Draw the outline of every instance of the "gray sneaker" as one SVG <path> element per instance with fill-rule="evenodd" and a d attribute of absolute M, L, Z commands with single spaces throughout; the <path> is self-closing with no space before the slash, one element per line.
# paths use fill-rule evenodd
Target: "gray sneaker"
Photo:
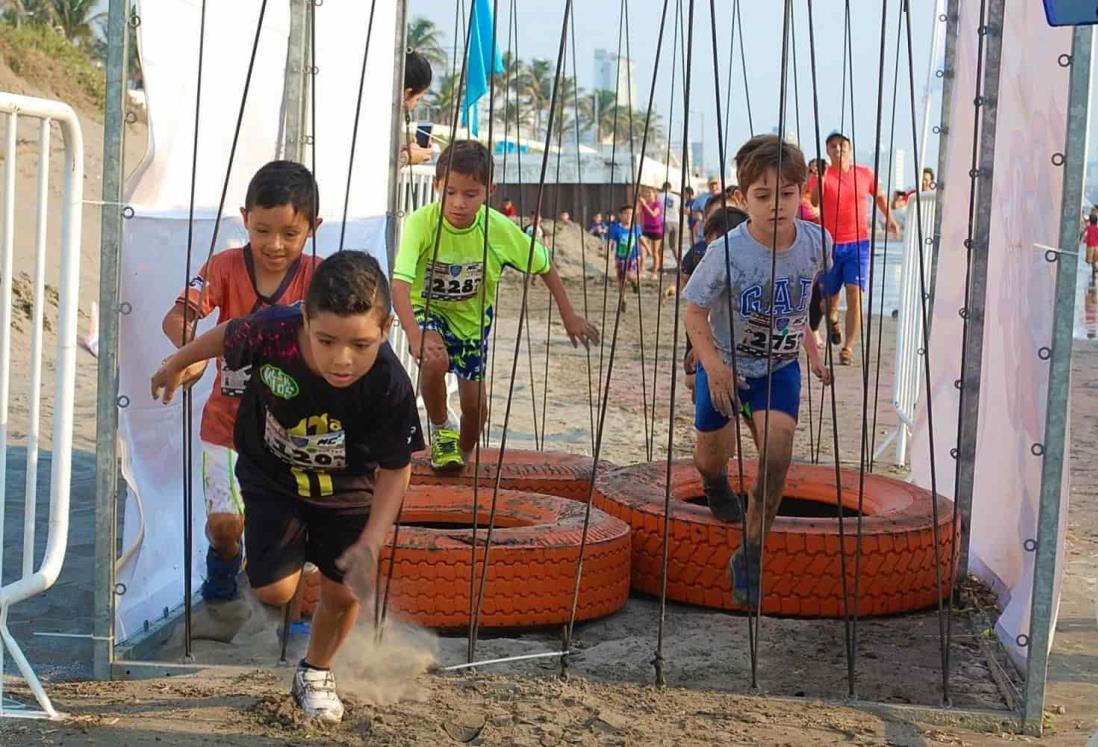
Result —
<path fill-rule="evenodd" d="M 300 663 L 293 678 L 292 693 L 295 700 L 308 716 L 332 723 L 340 722 L 344 713 L 344 708 L 336 692 L 334 676 L 329 670 L 311 669 Z"/>

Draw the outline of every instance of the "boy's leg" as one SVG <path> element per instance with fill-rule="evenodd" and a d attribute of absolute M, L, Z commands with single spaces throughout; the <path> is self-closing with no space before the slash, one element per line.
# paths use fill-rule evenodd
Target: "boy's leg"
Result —
<path fill-rule="evenodd" d="M 488 416 L 488 395 L 482 380 L 468 380 L 458 377 L 458 390 L 461 409 L 460 432 L 459 444 L 464 459 L 468 461 L 470 455 L 475 448 L 478 439 L 483 431 Z"/>
<path fill-rule="evenodd" d="M 748 510 L 746 534 L 748 544 L 755 547 L 761 546 L 763 537 L 768 533 L 778 512 L 792 455 L 793 438 L 797 422 L 787 413 L 772 409 L 769 413 L 769 435 L 766 439 L 766 461 L 760 465 Z M 767 415 L 766 411 L 753 412 L 752 421 L 760 442 L 764 441 L 764 431 Z"/>
<path fill-rule="evenodd" d="M 447 394 L 445 377 L 450 367 L 450 361 L 448 356 L 444 359 L 433 359 L 429 361 L 425 361 L 420 365 L 421 373 L 420 387 L 425 409 L 429 419 L 433 425 L 440 426 L 444 425 L 448 419 L 447 402 Z M 441 334 L 433 330 L 425 330 L 424 335 L 426 344 L 436 345 L 446 348 L 445 342 Z M 413 351 L 417 356 L 420 351 Z"/>
<path fill-rule="evenodd" d="M 417 313 L 417 320 L 424 329 L 425 342 L 440 346 L 446 350 L 446 356 L 425 361 L 421 368 L 420 388 L 428 418 L 431 467 L 441 470 L 460 470 L 463 466 L 458 447 L 458 424 L 449 414 L 446 375 L 460 364 L 461 344 L 449 331 L 444 318 Z"/>
<path fill-rule="evenodd" d="M 205 558 L 206 574 L 201 589 L 202 596 L 206 605 L 196 617 L 192 633 L 193 638 L 231 642 L 250 614 L 250 608 L 240 595 L 238 578 L 242 565 L 242 548 L 241 541 L 244 529 L 243 503 L 234 472 L 236 457 L 235 451 L 227 447 L 203 441 L 201 445 L 202 469 L 202 481 L 207 513 L 206 533 L 209 544 Z"/>
<path fill-rule="evenodd" d="M 708 379 L 703 366 L 699 362 L 695 375 L 695 420 L 696 438 L 694 450 L 694 463 L 702 479 L 707 504 L 714 516 L 724 521 L 737 522 L 742 520 L 742 508 L 739 498 L 731 488 L 728 477 L 728 461 L 735 453 L 735 423 L 718 411 L 712 404 Z"/>
<path fill-rule="evenodd" d="M 351 631 L 359 613 L 360 605 L 346 585 L 321 575 L 320 603 L 313 617 L 311 635 L 305 661 L 314 668 L 323 669 L 329 668 L 336 653 Z"/>

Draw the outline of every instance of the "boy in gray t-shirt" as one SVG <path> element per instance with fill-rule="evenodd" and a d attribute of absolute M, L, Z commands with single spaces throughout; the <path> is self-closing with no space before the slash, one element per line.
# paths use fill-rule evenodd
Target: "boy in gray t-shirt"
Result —
<path fill-rule="evenodd" d="M 762 544 L 777 514 L 792 453 L 793 438 L 798 418 L 801 381 L 799 350 L 805 347 L 813 373 L 827 384 L 831 380 L 807 321 L 812 286 L 824 268 L 823 258 L 831 249 L 831 237 L 818 226 L 796 219 L 807 173 L 802 151 L 772 135 L 753 137 L 737 152 L 736 165 L 749 221 L 711 243 L 683 292 L 687 303 L 686 326 L 697 360 L 695 428 L 697 435 L 693 458 L 704 482 L 707 501 L 715 516 L 732 522 L 743 518 L 738 499 L 728 483 L 727 463 L 736 451 L 734 416 L 742 412 L 762 456 L 755 485 L 748 502 L 745 543 L 730 560 L 734 601 L 755 608 L 761 599 L 759 562 Z"/>

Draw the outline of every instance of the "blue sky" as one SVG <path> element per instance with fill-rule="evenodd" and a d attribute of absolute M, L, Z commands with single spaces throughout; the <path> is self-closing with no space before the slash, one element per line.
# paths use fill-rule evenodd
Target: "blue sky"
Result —
<path fill-rule="evenodd" d="M 900 0 L 851 0 L 852 87 L 843 85 L 844 3 L 840 0 L 816 0 L 813 4 L 821 135 L 840 128 L 853 133 L 859 157 L 870 158 L 874 149 L 882 11 L 887 4 L 882 147 L 887 148 L 892 133 L 891 108 Z M 774 0 L 754 2 L 740 2 L 752 120 L 755 133 L 769 132 L 778 126 L 782 22 L 782 4 Z M 710 2 L 695 0 L 694 45 L 691 69 L 691 138 L 703 141 L 707 171 L 715 171 L 718 163 L 716 104 Z M 595 86 L 594 50 L 600 47 L 616 53 L 621 1 L 574 2 L 579 82 L 586 90 Z M 662 0 L 629 0 L 629 43 L 636 70 L 637 109 L 645 109 L 655 64 Z M 542 58 L 555 62 L 565 4 L 516 0 L 520 55 L 523 59 Z M 811 157 L 814 126 L 806 0 L 794 0 L 793 22 L 800 96 L 794 101 L 790 72 L 787 132 L 796 132 L 796 106 L 800 107 L 800 139 Z M 670 0 L 654 109 L 662 115 L 665 127 L 672 116 L 672 141 L 682 140 L 682 94 L 671 112 L 670 89 L 671 41 L 677 0 Z M 911 3 L 916 97 L 919 117 L 926 80 L 935 2 L 928 0 Z M 901 39 L 899 102 L 896 113 L 895 148 L 907 151 L 906 181 L 914 183 L 906 35 Z M 750 136 L 738 38 L 733 73 L 728 143 L 731 151 Z M 715 0 L 722 108 L 726 102 L 732 0 Z M 444 32 L 447 44 L 452 44 L 455 4 L 438 0 L 410 0 L 410 15 L 430 17 Z M 499 0 L 501 39 L 505 37 L 511 2 Z M 683 0 L 684 17 L 689 2 Z M 681 71 L 676 87 L 681 91 Z"/>

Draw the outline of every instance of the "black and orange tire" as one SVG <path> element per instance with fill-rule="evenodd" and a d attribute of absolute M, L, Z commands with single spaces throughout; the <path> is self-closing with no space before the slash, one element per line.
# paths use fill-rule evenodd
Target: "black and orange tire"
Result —
<path fill-rule="evenodd" d="M 500 490 L 480 620 L 481 628 L 521 628 L 561 624 L 569 620 L 586 505 L 559 497 Z M 424 626 L 439 629 L 463 628 L 469 624 L 473 497 L 471 486 L 413 486 L 405 493 L 395 568 L 389 592 L 389 609 L 399 616 Z M 592 508 L 577 609 L 577 620 L 589 620 L 610 614 L 624 607 L 629 595 L 630 529 L 625 522 Z M 492 492 L 481 490 L 477 513 L 478 585 L 481 570 Z M 391 532 L 381 558 L 381 578 L 386 578 L 393 553 Z"/>
<path fill-rule="evenodd" d="M 841 471 L 844 522 L 849 610 L 861 616 L 893 614 L 937 605 L 939 597 L 937 578 L 940 572 L 943 599 L 951 593 L 953 575 L 950 560 L 959 535 L 953 524 L 953 503 L 938 496 L 939 558 L 935 557 L 931 493 L 916 486 L 878 475 L 866 474 L 856 605 L 854 591 L 856 541 L 859 480 L 857 471 Z M 839 617 L 844 616 L 838 519 L 778 516 L 764 542 L 763 614 L 811 617 Z M 742 542 L 742 525 L 723 522 L 713 516 L 707 506 L 686 501 L 704 495 L 701 479 L 690 460 L 679 460 L 672 466 L 668 586 L 669 599 L 712 608 L 743 609 L 731 600 L 729 558 Z M 659 594 L 661 581 L 666 463 L 648 463 L 614 470 L 599 480 L 595 505 L 629 523 L 633 531 L 632 589 L 650 594 Z M 835 467 L 794 463 L 789 470 L 784 496 L 836 506 L 837 491 Z M 754 484 L 755 463 L 745 462 L 745 483 Z M 739 486 L 738 465 L 731 461 L 729 471 L 734 490 Z"/>
<path fill-rule="evenodd" d="M 526 491 L 584 501 L 588 500 L 593 464 L 591 457 L 558 452 L 545 452 L 506 449 L 500 472 L 500 489 Z M 411 485 L 472 485 L 475 466 L 472 457 L 461 471 L 442 472 L 431 469 L 428 452 L 419 452 L 413 456 Z M 483 487 L 495 487 L 499 449 L 481 449 L 478 482 Z M 602 461 L 598 472 L 610 471 L 614 466 Z"/>

